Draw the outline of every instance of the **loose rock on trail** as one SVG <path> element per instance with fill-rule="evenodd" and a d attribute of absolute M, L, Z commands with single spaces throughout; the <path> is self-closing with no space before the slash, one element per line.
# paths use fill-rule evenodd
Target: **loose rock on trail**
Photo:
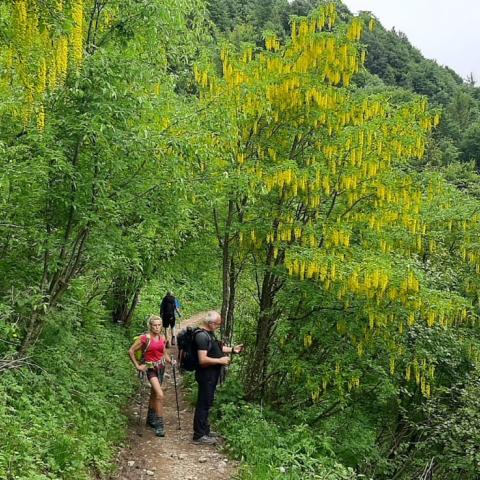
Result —
<path fill-rule="evenodd" d="M 176 369 L 177 386 L 180 410 L 181 431 L 178 427 L 174 381 L 171 367 L 167 365 L 165 379 L 163 385 L 164 397 L 164 413 L 166 433 L 164 438 L 156 437 L 152 429 L 144 425 L 150 390 L 149 385 L 142 386 L 129 409 L 130 421 L 129 433 L 126 447 L 121 450 L 118 457 L 118 471 L 110 480 L 228 480 L 232 478 L 238 463 L 228 459 L 221 451 L 221 446 L 207 446 L 194 444 L 192 440 L 193 408 L 183 397 L 182 385 L 182 378 Z M 197 324 L 202 317 L 201 312 L 177 326 L 177 332 L 187 326 Z M 169 353 L 176 358 L 177 351 L 175 347 L 169 349 Z M 143 403 L 141 415 L 141 426 L 138 421 L 142 397 Z"/>

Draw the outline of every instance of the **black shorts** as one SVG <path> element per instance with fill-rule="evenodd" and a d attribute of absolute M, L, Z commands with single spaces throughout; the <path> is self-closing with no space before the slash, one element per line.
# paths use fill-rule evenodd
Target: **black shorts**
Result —
<path fill-rule="evenodd" d="M 162 317 L 162 322 L 163 328 L 171 328 L 175 327 L 175 315 L 168 317 Z"/>
<path fill-rule="evenodd" d="M 165 367 L 164 365 L 160 365 L 153 368 L 148 368 L 146 372 L 147 378 L 149 380 L 154 377 L 157 377 L 161 385 L 163 382 L 164 375 L 165 371 Z"/>

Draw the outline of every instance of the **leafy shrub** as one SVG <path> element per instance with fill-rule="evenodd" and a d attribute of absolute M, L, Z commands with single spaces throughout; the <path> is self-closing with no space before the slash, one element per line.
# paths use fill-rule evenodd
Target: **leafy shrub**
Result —
<path fill-rule="evenodd" d="M 227 441 L 227 448 L 235 457 L 244 461 L 240 474 L 241 480 L 265 480 L 281 478 L 291 480 L 309 479 L 326 480 L 352 480 L 357 478 L 352 469 L 343 466 L 335 461 L 329 439 L 320 433 L 312 431 L 307 425 L 280 425 L 266 419 L 259 407 L 244 403 L 237 404 L 229 403 L 219 404 L 219 419 L 217 424 L 224 433 Z"/>
<path fill-rule="evenodd" d="M 126 353 L 127 343 L 121 330 L 112 330 L 110 325 L 97 324 L 77 332 L 64 329 L 53 321 L 46 332 L 32 359 L 36 366 L 6 373 L 0 379 L 0 418 L 2 445 L 0 456 L 0 477 L 9 480 L 78 479 L 89 479 L 92 471 L 105 472 L 112 468 L 110 462 L 115 447 L 125 436 L 126 416 L 121 412 L 136 383 Z"/>

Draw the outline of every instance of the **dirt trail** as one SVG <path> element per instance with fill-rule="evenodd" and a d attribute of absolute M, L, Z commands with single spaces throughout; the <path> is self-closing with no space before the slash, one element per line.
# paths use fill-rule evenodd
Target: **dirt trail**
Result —
<path fill-rule="evenodd" d="M 160 438 L 155 436 L 153 430 L 144 425 L 149 393 L 149 386 L 143 386 L 129 409 L 130 423 L 127 445 L 119 454 L 118 459 L 119 470 L 112 480 L 227 480 L 232 478 L 238 465 L 221 453 L 220 447 L 197 445 L 192 442 L 193 408 L 184 400 L 181 385 L 182 379 L 177 370 L 177 386 L 179 398 L 181 430 L 178 430 L 178 426 L 174 382 L 171 367 L 167 365 L 166 376 L 163 386 L 165 396 L 164 409 L 164 414 L 166 429 L 166 437 Z M 177 332 L 189 325 L 196 325 L 202 317 L 202 312 L 177 325 Z M 143 398 L 142 421 L 142 427 L 138 422 L 141 398 Z M 176 356 L 176 349 L 170 348 L 169 353 Z"/>

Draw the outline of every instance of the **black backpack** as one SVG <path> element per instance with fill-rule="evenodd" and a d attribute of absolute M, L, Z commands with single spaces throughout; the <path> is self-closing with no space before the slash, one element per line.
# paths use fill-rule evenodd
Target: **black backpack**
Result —
<path fill-rule="evenodd" d="M 198 354 L 195 342 L 195 338 L 198 333 L 204 331 L 203 329 L 196 327 L 187 327 L 187 328 L 179 332 L 177 336 L 178 357 L 179 367 L 181 371 L 194 371 L 199 368 Z M 210 348 L 210 343 L 208 348 Z"/>

